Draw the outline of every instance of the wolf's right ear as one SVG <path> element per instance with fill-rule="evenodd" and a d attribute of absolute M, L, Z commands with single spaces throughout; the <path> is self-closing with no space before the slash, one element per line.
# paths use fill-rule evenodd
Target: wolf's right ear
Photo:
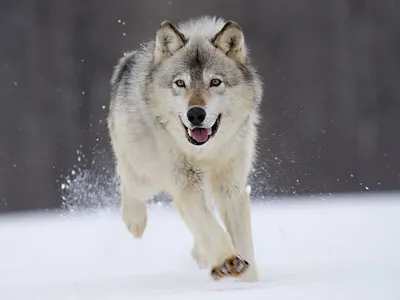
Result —
<path fill-rule="evenodd" d="M 186 38 L 173 24 L 168 21 L 163 21 L 160 26 L 158 30 L 156 35 L 155 58 L 156 63 L 161 61 L 171 56 L 178 50 L 184 46 L 186 42 Z"/>
<path fill-rule="evenodd" d="M 246 47 L 244 40 L 244 35 L 242 30 L 239 24 L 233 21 L 228 21 L 217 34 L 213 37 L 212 42 L 214 46 L 224 52 L 226 55 L 234 60 L 239 62 L 243 64 L 246 62 L 246 58 L 247 54 Z"/>

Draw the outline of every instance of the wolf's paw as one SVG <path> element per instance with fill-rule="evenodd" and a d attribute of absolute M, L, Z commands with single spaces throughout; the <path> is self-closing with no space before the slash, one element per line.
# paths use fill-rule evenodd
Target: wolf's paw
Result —
<path fill-rule="evenodd" d="M 208 266 L 209 264 L 206 255 L 199 246 L 195 244 L 192 249 L 191 251 L 191 255 L 192 257 L 195 261 L 197 265 L 200 269 L 206 269 Z"/>
<path fill-rule="evenodd" d="M 211 271 L 211 275 L 214 280 L 218 280 L 227 277 L 231 276 L 232 277 L 239 277 L 244 274 L 244 272 L 248 269 L 249 265 L 250 264 L 246 261 L 237 255 L 226 259 L 221 265 L 214 267 Z"/>
<path fill-rule="evenodd" d="M 139 213 L 138 211 L 133 211 L 126 208 L 122 210 L 122 217 L 125 224 L 130 233 L 136 238 L 141 238 L 144 232 L 147 225 L 147 215 L 146 210 L 143 211 Z"/>

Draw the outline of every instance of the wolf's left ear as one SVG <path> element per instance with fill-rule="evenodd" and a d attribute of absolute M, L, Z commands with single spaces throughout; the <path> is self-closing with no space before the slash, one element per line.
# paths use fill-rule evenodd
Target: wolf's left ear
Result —
<path fill-rule="evenodd" d="M 234 60 L 239 62 L 243 64 L 246 62 L 246 56 L 247 56 L 245 43 L 244 42 L 244 37 L 243 32 L 239 24 L 233 21 L 227 21 L 220 31 L 216 34 L 212 40 L 213 45 L 223 51 L 226 55 Z"/>
<path fill-rule="evenodd" d="M 168 21 L 163 21 L 160 26 L 157 32 L 156 37 L 155 58 L 156 62 L 158 62 L 173 55 L 175 52 L 185 45 L 186 41 L 185 37 L 173 24 Z"/>

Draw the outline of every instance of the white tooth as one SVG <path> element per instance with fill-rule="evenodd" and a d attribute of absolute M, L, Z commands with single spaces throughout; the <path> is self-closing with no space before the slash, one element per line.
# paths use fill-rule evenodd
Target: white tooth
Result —
<path fill-rule="evenodd" d="M 187 129 L 188 134 L 191 138 L 192 136 L 192 132 L 188 127 Z"/>

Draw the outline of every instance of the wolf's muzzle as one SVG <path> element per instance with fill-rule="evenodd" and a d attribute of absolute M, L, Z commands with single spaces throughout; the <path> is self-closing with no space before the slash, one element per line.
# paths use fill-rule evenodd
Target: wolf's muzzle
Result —
<path fill-rule="evenodd" d="M 205 127 L 200 127 L 196 126 L 191 129 L 185 126 L 181 119 L 181 123 L 184 129 L 186 137 L 191 144 L 198 146 L 205 144 L 207 141 L 217 133 L 220 123 L 221 117 L 221 113 L 217 118 L 213 126 L 209 128 Z"/>

